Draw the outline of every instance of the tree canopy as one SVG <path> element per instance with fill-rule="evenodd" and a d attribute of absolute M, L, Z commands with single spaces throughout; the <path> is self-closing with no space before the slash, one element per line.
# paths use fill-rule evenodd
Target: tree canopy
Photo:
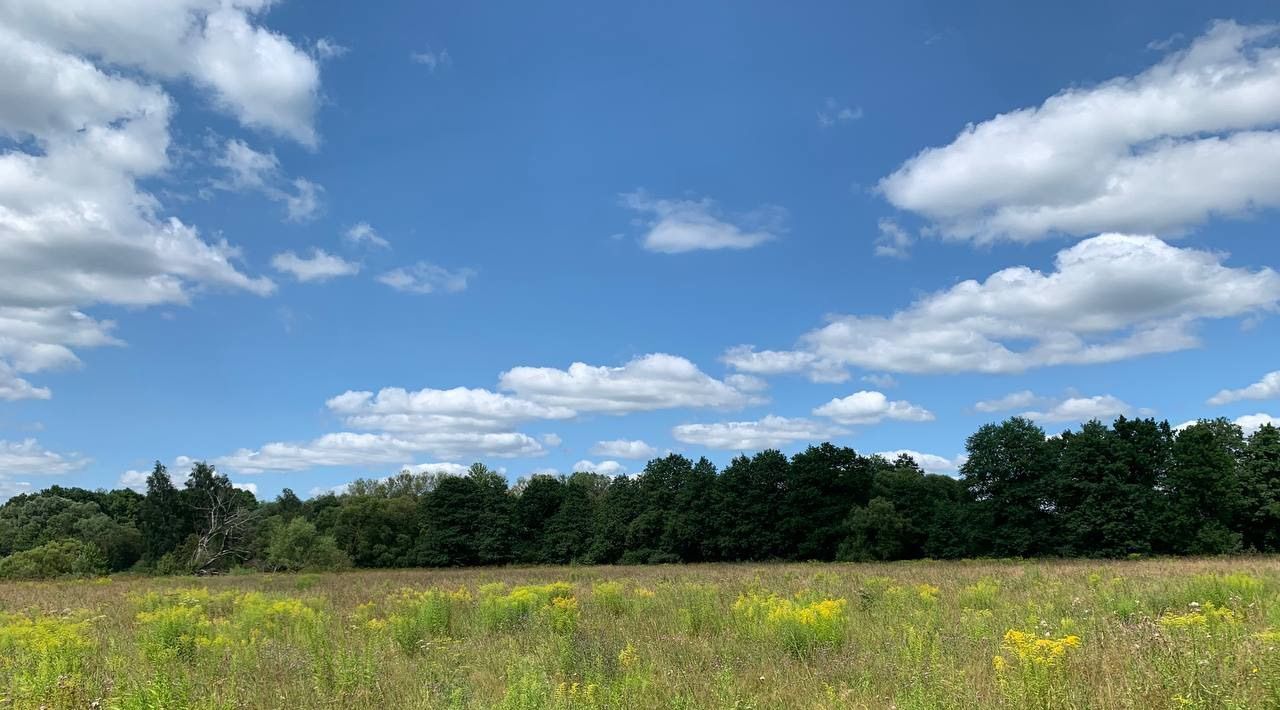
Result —
<path fill-rule="evenodd" d="M 385 479 L 358 479 L 341 494 L 328 493 L 304 501 L 287 488 L 273 501 L 259 501 L 206 462 L 195 463 L 180 488 L 158 461 L 142 495 L 131 490 L 95 491 L 57 486 L 11 498 L 0 507 L 0 577 L 36 577 L 135 569 L 168 573 L 217 573 L 240 565 L 268 570 L 569 563 L 593 564 L 769 560 L 883 560 L 996 556 L 1072 556 L 1115 557 L 1136 554 L 1198 554 L 1280 550 L 1280 430 L 1266 424 L 1248 437 L 1227 419 L 1203 420 L 1177 430 L 1151 419 L 1117 419 L 1110 426 L 1096 420 L 1052 436 L 1027 419 L 1016 417 L 981 427 L 966 442 L 967 456 L 956 477 L 927 473 L 907 454 L 892 460 L 825 443 L 789 456 L 773 449 L 735 457 L 722 471 L 709 461 L 672 454 L 651 460 L 638 475 L 612 477 L 586 472 L 566 476 L 538 475 L 511 484 L 500 474 L 478 463 L 463 475 L 406 471 Z"/>

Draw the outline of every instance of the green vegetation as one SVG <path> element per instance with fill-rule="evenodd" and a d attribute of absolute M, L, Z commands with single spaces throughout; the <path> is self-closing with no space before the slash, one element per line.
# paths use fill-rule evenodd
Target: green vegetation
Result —
<path fill-rule="evenodd" d="M 355 571 L 319 574 L 246 574 L 204 578 L 143 576 L 0 584 L 0 707 L 23 709 L 450 708 L 646 709 L 651 708 L 1080 708 L 1280 708 L 1280 559 L 1259 556 L 1126 561 L 962 562 L 493 568 L 462 570 Z"/>
<path fill-rule="evenodd" d="M 1079 557 L 1097 558 L 1280 551 L 1280 430 L 1267 424 L 1248 437 L 1227 420 L 1200 421 L 1175 432 L 1165 421 L 1119 418 L 1110 426 L 1095 421 L 1051 437 L 1030 421 L 1017 417 L 984 426 L 969 438 L 958 478 L 926 473 L 907 455 L 892 461 L 824 443 L 788 457 L 775 449 L 736 457 L 722 471 L 710 462 L 672 455 L 652 460 L 634 477 L 536 475 L 510 486 L 503 476 L 477 463 L 464 475 L 404 472 L 386 479 L 358 479 L 344 492 L 301 500 L 287 489 L 274 501 L 260 502 L 204 462 L 195 464 L 180 488 L 158 462 L 143 495 L 130 490 L 96 491 L 57 487 L 15 497 L 0 507 L 0 578 L 52 577 L 129 570 L 159 574 L 219 573 L 235 570 L 283 571 L 525 564 L 629 564 L 734 561 L 874 561 L 928 558 Z"/>

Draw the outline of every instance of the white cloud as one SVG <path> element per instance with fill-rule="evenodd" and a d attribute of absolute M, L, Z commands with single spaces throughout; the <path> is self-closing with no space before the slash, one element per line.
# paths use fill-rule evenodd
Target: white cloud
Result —
<path fill-rule="evenodd" d="M 1240 389 L 1223 389 L 1206 402 L 1211 405 L 1221 405 L 1242 400 L 1260 400 L 1280 397 L 1280 371 L 1274 371 L 1266 374 L 1257 382 Z"/>
<path fill-rule="evenodd" d="M 282 172 L 279 161 L 273 151 L 259 152 L 240 139 L 227 139 L 221 152 L 213 160 L 214 165 L 225 170 L 225 177 L 213 181 L 212 186 L 222 190 L 241 192 L 259 192 L 271 200 L 284 205 L 286 221 L 303 222 L 316 218 L 321 210 L 320 194 L 324 191 L 321 186 L 304 178 L 289 178 Z"/>
<path fill-rule="evenodd" d="M 219 465 L 244 473 L 301 470 L 316 467 L 403 463 L 427 453 L 445 459 L 484 457 L 537 456 L 546 452 L 541 442 L 529 435 L 511 430 L 520 423 L 534 420 L 565 419 L 574 416 L 575 411 L 563 407 L 543 405 L 487 390 L 460 387 L 447 390 L 429 389 L 410 391 L 400 388 L 385 388 L 375 393 L 367 391 L 348 391 L 327 400 L 326 407 L 354 431 L 329 433 L 308 442 L 271 442 L 256 450 L 242 449 L 216 460 Z"/>
<path fill-rule="evenodd" d="M 879 235 L 875 241 L 875 247 L 874 252 L 876 256 L 904 259 L 910 256 L 910 248 L 915 240 L 914 236 L 891 219 L 881 219 L 878 224 Z"/>
<path fill-rule="evenodd" d="M 258 487 L 256 483 L 250 482 L 244 482 L 232 481 L 232 487 L 236 489 L 246 491 L 256 496 L 258 492 Z"/>
<path fill-rule="evenodd" d="M 242 449 L 214 460 L 218 466 L 248 474 L 272 471 L 291 471 L 333 466 L 358 467 L 374 464 L 396 464 L 411 460 L 424 453 L 444 458 L 534 456 L 545 452 L 538 441 L 525 434 L 514 432 L 440 432 L 418 435 L 397 435 L 386 433 L 336 432 L 305 442 L 274 442 L 266 444 L 256 450 Z"/>
<path fill-rule="evenodd" d="M 1184 229 L 1216 215 L 1235 215 L 1280 204 L 1280 60 L 1276 25 L 1246 26 L 1222 20 L 1189 45 L 1136 76 L 1117 78 L 1094 87 L 1066 89 L 1037 107 L 1015 110 L 965 128 L 950 145 L 923 150 L 878 185 L 891 204 L 930 218 L 945 236 L 986 242 L 1001 239 L 1028 241 L 1059 233 L 1080 235 L 1109 231 L 1169 233 Z"/>
<path fill-rule="evenodd" d="M 50 399 L 51 391 L 45 387 L 36 387 L 28 381 L 17 375 L 12 367 L 4 361 L 0 361 L 0 400 L 13 401 L 27 399 Z"/>
<path fill-rule="evenodd" d="M 720 249 L 749 249 L 775 238 L 785 231 L 786 210 L 775 206 L 765 206 L 738 216 L 724 216 L 710 199 L 694 200 L 656 199 L 642 190 L 620 195 L 623 206 L 648 217 L 645 222 L 647 231 L 642 241 L 644 248 L 651 251 L 674 254 L 697 250 Z"/>
<path fill-rule="evenodd" d="M 351 244 L 356 245 L 367 244 L 378 247 L 385 248 L 391 246 L 385 238 L 381 237 L 375 229 L 367 222 L 362 221 L 353 225 L 344 232 L 343 236 L 344 240 Z"/>
<path fill-rule="evenodd" d="M 547 446 L 556 447 L 560 446 L 563 442 L 560 436 L 554 433 L 546 433 L 540 437 L 543 443 L 547 445 Z"/>
<path fill-rule="evenodd" d="M 967 455 L 961 454 L 954 458 L 949 458 L 934 454 L 920 452 L 908 449 L 893 450 L 877 452 L 876 455 L 883 457 L 891 462 L 904 454 L 911 457 L 924 471 L 935 474 L 955 475 L 961 465 L 967 460 Z"/>
<path fill-rule="evenodd" d="M 319 92 L 319 69 L 314 59 L 283 36 L 253 23 L 251 19 L 273 3 L 262 0 L 127 0 L 106 3 L 93 0 L 65 0 L 54 4 L 38 0 L 14 0 L 0 4 L 0 25 L 54 50 L 98 58 L 106 63 L 131 67 L 166 80 L 185 77 L 212 93 L 213 102 L 248 126 L 266 129 L 312 147 L 319 141 L 313 123 Z"/>
<path fill-rule="evenodd" d="M 973 409 L 978 412 L 989 413 L 1038 406 L 1046 400 L 1029 390 L 1022 390 L 1013 392 L 996 399 L 978 401 L 973 405 Z"/>
<path fill-rule="evenodd" d="M 301 257 L 291 251 L 276 254 L 271 261 L 273 267 L 278 271 L 292 275 L 297 280 L 301 282 L 324 281 L 336 277 L 351 275 L 358 273 L 360 265 L 331 254 L 317 248 L 313 248 L 310 257 Z"/>
<path fill-rule="evenodd" d="M 574 410 L 561 406 L 550 406 L 482 389 L 458 387 L 449 390 L 425 389 L 410 392 L 401 388 L 384 388 L 375 394 L 367 391 L 348 391 L 327 401 L 327 407 L 333 412 L 342 416 L 347 425 L 357 429 L 415 433 L 451 431 L 460 432 L 501 430 L 522 422 L 544 419 L 559 420 L 570 418 L 576 414 Z"/>
<path fill-rule="evenodd" d="M 68 473 L 82 468 L 88 464 L 90 460 L 75 454 L 62 454 L 45 449 L 34 439 L 28 438 L 21 441 L 12 441 L 0 440 L 0 478 L 15 475 L 38 475 L 42 474 L 55 475 Z"/>
<path fill-rule="evenodd" d="M 1025 411 L 1021 416 L 1041 422 L 1083 422 L 1093 419 L 1107 422 L 1119 416 L 1130 413 L 1133 409 L 1129 404 L 1111 395 L 1100 395 L 1087 397 L 1069 397 L 1057 402 L 1045 411 Z"/>
<path fill-rule="evenodd" d="M 599 441 L 591 448 L 590 453 L 600 456 L 628 459 L 649 459 L 657 456 L 658 450 L 642 440 L 620 440 Z"/>
<path fill-rule="evenodd" d="M 812 382 L 837 383 L 847 381 L 849 376 L 842 366 L 822 359 L 810 352 L 797 351 L 756 350 L 750 345 L 738 345 L 730 348 L 722 355 L 721 361 L 738 371 L 759 375 L 771 375 L 797 373 L 804 373 Z"/>
<path fill-rule="evenodd" d="M 286 194 L 284 200 L 286 208 L 286 220 L 294 222 L 300 222 L 312 219 L 318 214 L 321 208 L 320 195 L 323 191 L 323 187 L 304 178 L 296 178 L 291 181 L 295 192 Z"/>
<path fill-rule="evenodd" d="M 0 138 L 8 139 L 0 153 L 0 382 L 4 398 L 47 398 L 50 393 L 19 375 L 80 363 L 73 349 L 121 344 L 110 321 L 98 321 L 84 311 L 103 305 L 135 307 L 188 303 L 193 290 L 215 287 L 269 295 L 276 286 L 267 278 L 248 276 L 239 269 L 240 251 L 225 241 L 206 242 L 195 228 L 166 213 L 158 199 L 139 185 L 169 171 L 170 123 L 176 104 L 158 82 L 189 78 L 244 124 L 264 127 L 314 145 L 312 111 L 319 78 L 310 59 L 282 37 L 248 23 L 265 5 L 251 2 L 130 0 L 118 2 L 16 0 L 0 4 Z M 262 166 L 250 160 L 232 179 L 252 180 Z M 229 67 L 245 73 L 243 78 L 226 73 Z"/>
<path fill-rule="evenodd" d="M 1280 427 L 1280 419 L 1265 413 L 1256 413 L 1239 416 L 1232 422 L 1242 429 L 1245 436 L 1250 436 L 1264 425 L 1269 424 Z M 1174 431 L 1181 432 L 1201 420 L 1187 420 L 1173 427 Z"/>
<path fill-rule="evenodd" d="M 412 266 L 396 268 L 377 277 L 378 281 L 399 291 L 420 294 L 427 294 L 439 291 L 450 293 L 466 290 L 469 280 L 477 274 L 473 269 L 465 268 L 453 271 L 421 260 Z"/>
<path fill-rule="evenodd" d="M 784 353 L 797 371 L 823 362 L 825 368 L 856 366 L 876 371 L 922 373 L 1013 373 L 1044 366 L 1111 362 L 1153 353 L 1171 352 L 1198 346 L 1195 328 L 1201 320 L 1249 316 L 1273 311 L 1280 300 L 1280 276 L 1268 268 L 1253 270 L 1223 266 L 1224 254 L 1171 246 L 1154 237 L 1108 234 L 1085 240 L 1056 254 L 1054 271 L 1043 272 L 1024 267 L 1006 268 L 981 281 L 969 280 L 928 295 L 890 316 L 837 315 L 829 318 L 830 324 L 802 336 L 798 350 Z M 741 345 L 725 353 L 728 364 L 752 373 L 753 359 L 767 352 L 772 360 L 785 360 L 774 351 L 755 352 Z"/>
<path fill-rule="evenodd" d="M 121 475 L 118 481 L 119 486 L 133 490 L 140 493 L 145 493 L 147 488 L 147 480 L 150 474 L 149 471 L 128 470 Z"/>
<path fill-rule="evenodd" d="M 573 472 L 590 472 L 612 477 L 627 474 L 626 466 L 617 461 L 613 460 L 606 460 L 598 462 L 593 462 L 589 460 L 580 460 L 573 465 Z"/>
<path fill-rule="evenodd" d="M 441 49 L 439 52 L 431 50 L 429 47 L 422 51 L 415 51 L 410 53 L 410 58 L 413 62 L 424 65 L 433 73 L 439 68 L 446 68 L 452 66 L 453 63 L 452 58 L 447 49 Z"/>
<path fill-rule="evenodd" d="M 470 466 L 453 462 L 430 462 L 410 465 L 402 468 L 401 471 L 408 471 L 415 474 L 429 473 L 440 474 L 455 476 L 463 476 L 468 474 Z"/>
<path fill-rule="evenodd" d="M 548 367 L 516 367 L 500 375 L 500 387 L 523 398 L 552 406 L 566 407 L 581 412 L 602 412 L 616 414 L 680 407 L 709 407 L 728 408 L 739 407 L 759 401 L 755 396 L 709 376 L 687 359 L 669 354 L 656 353 L 638 357 L 619 367 L 595 366 L 580 362 L 572 363 L 567 370 Z"/>
<path fill-rule="evenodd" d="M 673 436 L 683 443 L 699 445 L 714 449 L 750 451 L 776 447 L 795 442 L 818 443 L 847 433 L 845 430 L 803 418 L 788 418 L 772 415 L 768 415 L 757 421 L 735 421 L 704 424 L 682 424 L 673 428 Z"/>
<path fill-rule="evenodd" d="M 842 398 L 835 398 L 813 410 L 812 414 L 829 418 L 839 423 L 848 425 L 877 423 L 884 419 L 919 422 L 934 421 L 935 415 L 928 410 L 903 400 L 890 401 L 882 392 L 863 390 Z"/>
<path fill-rule="evenodd" d="M 1256 413 L 1242 416 L 1235 419 L 1234 423 L 1240 426 L 1246 436 L 1251 435 L 1263 426 L 1268 424 L 1275 426 L 1280 427 L 1280 419 L 1277 419 L 1268 414 L 1262 413 Z"/>
<path fill-rule="evenodd" d="M 833 98 L 826 98 L 822 108 L 817 111 L 817 121 L 819 126 L 823 128 L 829 128 L 839 124 L 849 123 L 862 118 L 863 114 L 861 107 L 855 107 L 847 105 L 842 105 Z"/>

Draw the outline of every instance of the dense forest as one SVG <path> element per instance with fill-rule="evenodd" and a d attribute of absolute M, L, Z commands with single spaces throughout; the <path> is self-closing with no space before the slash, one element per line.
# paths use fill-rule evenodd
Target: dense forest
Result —
<path fill-rule="evenodd" d="M 1226 419 L 1203 420 L 1179 430 L 1151 419 L 1117 419 L 1110 427 L 1096 420 L 1052 437 L 1024 418 L 985 425 L 965 441 L 968 457 L 957 478 L 926 473 L 907 455 L 892 461 L 824 443 L 789 457 L 774 449 L 737 457 L 724 469 L 675 454 L 652 460 L 638 476 L 611 478 L 593 473 L 533 476 L 510 486 L 503 476 L 478 463 L 465 476 L 405 472 L 387 479 L 358 479 L 343 492 L 302 500 L 287 488 L 275 501 L 260 502 L 205 463 L 195 464 L 180 487 L 158 462 L 144 492 L 55 487 L 9 499 L 0 510 L 0 578 L 27 578 L 133 570 L 166 574 L 220 572 L 243 568 L 269 570 L 564 563 L 607 564 L 760 560 L 891 560 L 917 558 L 1068 556 L 1113 557 L 1140 554 L 1199 554 L 1280 550 L 1280 430 L 1267 424 L 1248 436 Z"/>

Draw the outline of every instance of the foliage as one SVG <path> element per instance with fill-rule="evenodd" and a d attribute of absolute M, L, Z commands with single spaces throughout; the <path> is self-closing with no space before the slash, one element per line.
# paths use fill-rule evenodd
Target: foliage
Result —
<path fill-rule="evenodd" d="M 259 501 L 205 462 L 195 462 L 180 489 L 159 462 L 148 478 L 146 494 L 58 487 L 14 497 L 0 506 L 0 567 L 22 577 L 102 572 L 96 558 L 80 566 L 49 555 L 66 552 L 66 540 L 96 547 L 107 572 L 137 568 L 160 574 L 216 574 L 244 568 L 277 571 L 428 566 L 440 568 L 516 564 L 645 564 L 730 561 L 811 560 L 878 561 L 974 557 L 1059 557 L 1117 558 L 1151 554 L 1211 554 L 1280 551 L 1280 430 L 1266 424 L 1248 437 L 1226 419 L 1202 420 L 1174 431 L 1167 422 L 1120 417 L 1109 426 L 1095 420 L 1051 437 L 1029 420 L 1016 417 L 983 426 L 966 440 L 967 458 L 957 478 L 927 473 L 907 454 L 892 460 L 825 443 L 788 456 L 774 449 L 736 457 L 720 472 L 710 461 L 673 454 L 651 460 L 637 476 L 611 478 L 586 471 L 567 476 L 538 475 L 509 484 L 504 476 L 477 462 L 464 475 L 405 471 L 386 479 L 359 479 L 345 492 L 303 500 L 287 489 L 275 501 Z M 1116 597 L 1112 606 L 1134 605 Z"/>
<path fill-rule="evenodd" d="M 98 546 L 76 540 L 65 540 L 51 542 L 13 554 L 0 560 L 0 579 L 36 579 L 69 576 L 91 576 L 104 574 L 107 570 L 107 562 Z"/>

